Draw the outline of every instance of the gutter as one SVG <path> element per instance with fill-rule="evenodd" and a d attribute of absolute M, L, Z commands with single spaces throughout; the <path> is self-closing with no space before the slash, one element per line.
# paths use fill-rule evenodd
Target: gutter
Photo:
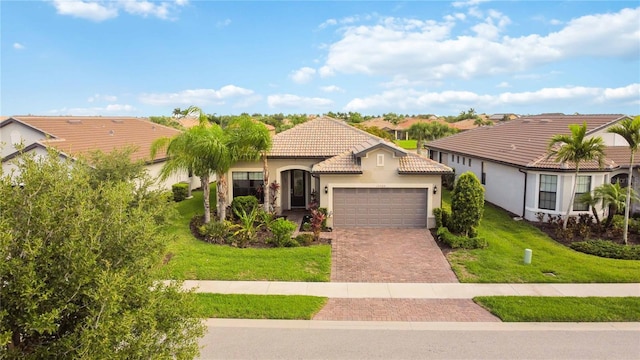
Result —
<path fill-rule="evenodd" d="M 524 186 L 523 203 L 522 216 L 524 219 L 525 215 L 526 207 L 527 187 L 527 177 L 528 173 L 520 168 L 519 167 L 518 171 L 524 174 Z"/>

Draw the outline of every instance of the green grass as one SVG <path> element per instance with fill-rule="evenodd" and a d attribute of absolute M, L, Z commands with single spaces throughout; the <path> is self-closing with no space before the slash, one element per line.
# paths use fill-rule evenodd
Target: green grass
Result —
<path fill-rule="evenodd" d="M 405 149 L 409 150 L 413 150 L 417 149 L 417 140 L 396 140 L 395 143 L 399 146 Z"/>
<path fill-rule="evenodd" d="M 167 247 L 169 262 L 160 270 L 159 277 L 167 279 L 228 280 L 255 280 L 325 282 L 330 280 L 331 254 L 331 249 L 329 245 L 296 248 L 242 249 L 205 243 L 193 237 L 188 228 L 189 221 L 196 214 L 202 214 L 202 192 L 193 192 L 194 198 L 176 204 L 179 216 L 169 224 L 167 231 L 171 233 L 173 240 Z"/>
<path fill-rule="evenodd" d="M 449 254 L 448 258 L 460 282 L 495 283 L 591 283 L 640 282 L 640 261 L 607 259 L 574 251 L 556 242 L 534 226 L 524 221 L 515 221 L 504 211 L 487 203 L 478 233 L 488 241 L 489 247 L 485 249 L 469 250 L 458 250 Z M 532 264 L 526 265 L 522 262 L 525 248 L 533 249 Z M 450 207 L 450 193 L 446 191 L 443 194 L 443 207 Z"/>
<path fill-rule="evenodd" d="M 477 297 L 472 299 L 506 322 L 640 322 L 640 297 L 528 297 L 506 296 L 495 296 L 493 297 Z"/>
<path fill-rule="evenodd" d="M 325 305 L 327 298 L 320 297 L 306 296 L 262 295 L 226 294 L 197 293 L 194 307 L 198 316 L 205 318 L 231 318 L 254 319 L 275 319 L 298 320 L 309 320 Z"/>

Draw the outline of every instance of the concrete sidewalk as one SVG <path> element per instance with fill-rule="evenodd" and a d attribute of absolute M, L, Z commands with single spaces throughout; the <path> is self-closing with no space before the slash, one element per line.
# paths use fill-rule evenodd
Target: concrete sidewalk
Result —
<path fill-rule="evenodd" d="M 545 284 L 491 284 L 449 283 L 361 283 L 317 282 L 313 283 L 303 282 L 236 281 L 200 281 L 188 280 L 184 282 L 185 289 L 196 289 L 196 292 L 207 293 L 273 295 L 304 295 L 334 298 L 374 298 L 397 299 L 470 299 L 477 296 L 565 296 L 586 297 L 590 296 L 603 297 L 640 297 L 640 283 L 607 283 L 569 284 L 565 283 Z"/>

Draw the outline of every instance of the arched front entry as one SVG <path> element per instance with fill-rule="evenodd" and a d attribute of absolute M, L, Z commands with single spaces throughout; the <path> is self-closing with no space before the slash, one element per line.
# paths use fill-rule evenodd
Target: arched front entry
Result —
<path fill-rule="evenodd" d="M 614 184 L 618 183 L 621 187 L 626 188 L 628 185 L 628 174 L 624 173 L 613 176 L 611 179 L 611 183 Z"/>
<path fill-rule="evenodd" d="M 306 208 L 312 201 L 312 193 L 317 193 L 318 180 L 311 176 L 310 169 L 298 166 L 279 170 L 279 179 L 281 186 L 281 206 L 282 210 Z"/>

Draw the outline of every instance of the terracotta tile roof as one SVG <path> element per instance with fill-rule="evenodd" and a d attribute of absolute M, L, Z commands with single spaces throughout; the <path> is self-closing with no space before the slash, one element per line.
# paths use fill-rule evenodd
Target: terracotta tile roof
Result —
<path fill-rule="evenodd" d="M 192 127 L 197 126 L 199 123 L 199 119 L 195 117 L 182 117 L 177 120 L 183 127 L 188 129 Z"/>
<path fill-rule="evenodd" d="M 630 163 L 630 150 L 628 146 L 608 146 L 605 150 L 606 157 L 614 162 L 624 168 L 628 168 Z M 640 166 L 640 153 L 636 152 L 633 163 L 634 167 Z"/>
<path fill-rule="evenodd" d="M 272 149 L 268 157 L 279 158 L 326 158 L 335 156 L 344 152 L 363 142 L 373 139 L 379 140 L 380 138 L 351 126 L 342 121 L 326 117 L 319 117 L 298 125 L 288 130 L 282 132 L 274 136 L 272 142 Z"/>
<path fill-rule="evenodd" d="M 351 150 L 349 150 L 338 155 L 316 164 L 312 168 L 312 172 L 318 174 L 338 173 L 347 174 L 362 174 L 362 170 L 361 166 L 357 165 L 356 158 Z"/>
<path fill-rule="evenodd" d="M 529 116 L 487 127 L 482 127 L 430 142 L 426 146 L 435 150 L 467 155 L 479 158 L 523 167 L 543 169 L 573 169 L 573 164 L 560 165 L 547 157 L 547 146 L 550 138 L 556 134 L 569 134 L 568 125 L 573 124 L 587 123 L 588 135 L 625 117 L 619 114 L 595 115 L 573 115 L 543 114 L 541 115 Z M 596 161 L 580 165 L 584 169 L 598 169 Z M 605 168 L 618 167 L 615 162 L 608 160 L 604 164 Z"/>
<path fill-rule="evenodd" d="M 96 150 L 107 152 L 129 146 L 134 146 L 138 149 L 132 154 L 132 160 L 149 160 L 150 148 L 153 140 L 163 137 L 172 137 L 178 135 L 180 131 L 172 128 L 153 123 L 144 118 L 128 117 L 94 117 L 60 116 L 53 117 L 39 116 L 15 116 L 0 123 L 0 127 L 5 126 L 14 121 L 25 124 L 43 133 L 42 138 L 39 142 L 46 146 L 50 146 L 71 156 L 75 156 Z M 166 154 L 159 154 L 155 160 L 163 159 Z"/>
<path fill-rule="evenodd" d="M 444 165 L 432 160 L 417 154 L 413 153 L 409 153 L 405 156 L 400 158 L 400 165 L 397 173 L 404 174 L 413 174 L 436 173 L 444 174 L 451 173 L 452 169 Z"/>

